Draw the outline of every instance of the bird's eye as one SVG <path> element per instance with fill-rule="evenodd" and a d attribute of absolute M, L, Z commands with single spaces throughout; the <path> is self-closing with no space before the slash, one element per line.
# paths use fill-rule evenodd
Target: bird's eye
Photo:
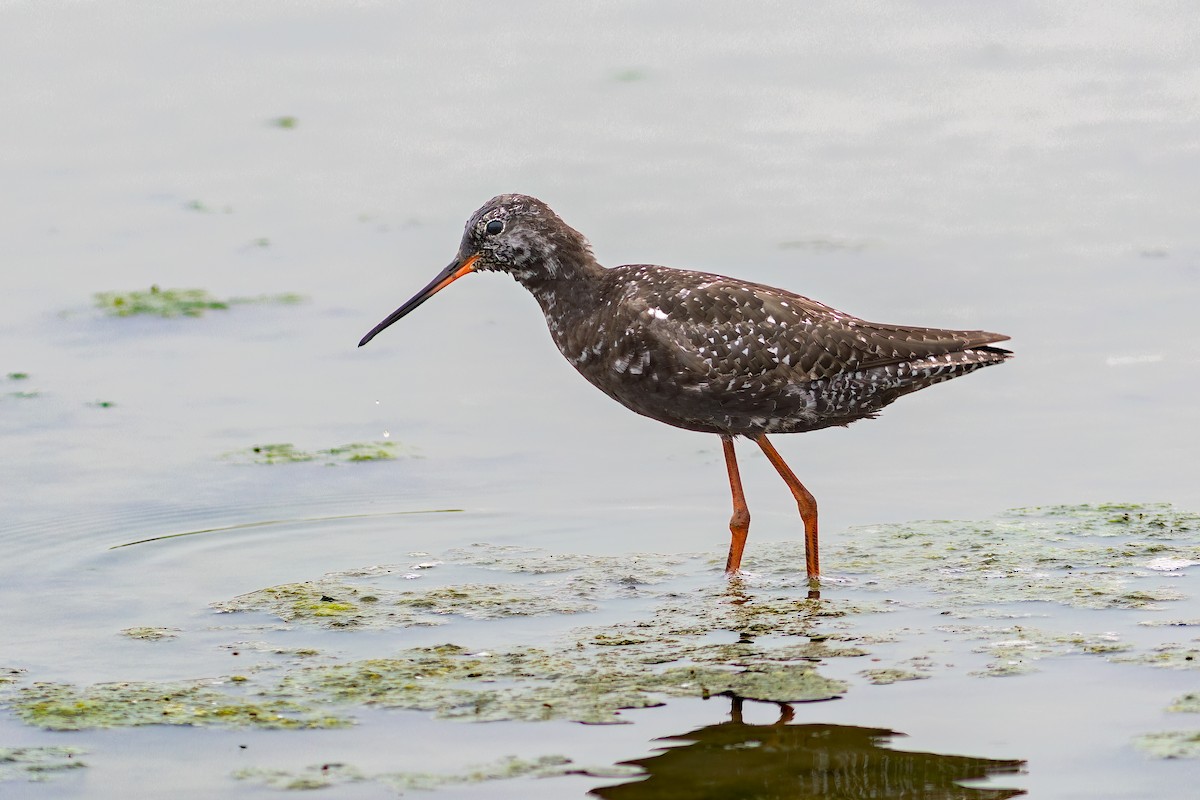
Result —
<path fill-rule="evenodd" d="M 488 222 L 485 228 L 486 234 L 493 236 L 502 232 L 504 228 L 504 221 L 497 219 L 495 219 Z"/>

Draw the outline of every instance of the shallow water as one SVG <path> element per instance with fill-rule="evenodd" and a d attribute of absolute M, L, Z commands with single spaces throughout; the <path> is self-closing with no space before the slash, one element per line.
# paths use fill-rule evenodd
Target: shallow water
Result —
<path fill-rule="evenodd" d="M 1197 761 L 1151 759 L 1131 744 L 1142 733 L 1200 728 L 1193 716 L 1163 709 L 1197 684 L 1194 670 L 1166 670 L 1061 652 L 1010 678 L 971 676 L 989 658 L 908 587 L 875 590 L 832 557 L 864 526 L 929 519 L 990 520 L 1007 508 L 1063 503 L 1163 502 L 1198 511 L 1197 343 L 1192 318 L 1200 296 L 1198 25 L 1189 5 L 900 6 L 872 13 L 840 6 L 716 5 L 388 4 L 342 8 L 263 3 L 179 7 L 114 3 L 88 6 L 8 5 L 0 10 L 0 66 L 7 77 L 0 154 L 7 190 L 0 197 L 0 339 L 0 389 L 0 547 L 0 668 L 23 669 L 17 684 L 179 680 L 227 676 L 235 634 L 209 605 L 273 585 L 379 564 L 409 567 L 474 542 L 608 556 L 637 551 L 705 554 L 671 584 L 678 592 L 719 585 L 729 508 L 718 440 L 640 420 L 593 390 L 560 359 L 526 293 L 493 275 L 462 281 L 360 351 L 357 339 L 450 260 L 467 216 L 494 193 L 538 194 L 590 238 L 604 264 L 646 261 L 720 272 L 789 288 L 873 320 L 993 329 L 1013 336 L 1014 361 L 901 401 L 875 421 L 776 442 L 820 502 L 831 599 L 896 603 L 893 614 L 856 616 L 852 630 L 912 632 L 871 651 L 884 667 L 930 653 L 940 666 L 930 679 L 876 686 L 836 659 L 821 669 L 851 685 L 841 700 L 796 706 L 794 722 L 900 731 L 889 747 L 944 755 L 1026 760 L 1025 772 L 990 782 L 1053 797 L 1187 797 Z M 0 746 L 79 746 L 88 765 L 46 782 L 4 781 L 5 797 L 125 797 L 133 785 L 185 797 L 263 794 L 233 771 L 345 762 L 366 773 L 453 772 L 508 756 L 564 755 L 593 768 L 650 757 L 668 738 L 728 721 L 731 701 L 715 696 L 622 713 L 633 725 L 439 721 L 426 712 L 362 708 L 352 729 L 289 731 L 170 727 L 48 733 L 0 712 Z M 262 634 L 352 659 L 446 641 L 540 645 L 570 626 L 624 621 L 630 600 L 602 599 L 590 614 L 371 632 L 298 629 Z M 1198 619 L 1192 566 L 1160 578 L 1186 597 L 1153 611 L 997 603 L 995 613 L 1030 613 L 1043 630 L 1114 634 L 1143 651 L 1168 641 L 1195 647 L 1197 627 L 1139 627 L 1148 619 Z M 244 304 L 196 318 L 107 317 L 91 306 L 94 292 L 143 290 L 200 287 L 219 298 L 303 293 L 306 304 Z M 762 456 L 741 448 L 753 522 L 748 557 L 800 536 L 792 500 Z M 280 442 L 309 451 L 387 439 L 402 452 L 391 462 L 240 464 L 248 448 Z M 572 797 L 620 779 L 571 775 L 441 787 L 443 797 Z M 470 579 L 459 567 L 442 565 L 409 582 L 421 587 Z M 136 625 L 179 628 L 177 639 L 138 642 L 119 633 Z M 338 796 L 394 796 L 391 785 L 371 781 L 339 785 Z M 770 726 L 781 713 L 775 704 L 746 703 L 744 722 Z M 760 563 L 746 590 L 758 597 L 775 589 Z"/>

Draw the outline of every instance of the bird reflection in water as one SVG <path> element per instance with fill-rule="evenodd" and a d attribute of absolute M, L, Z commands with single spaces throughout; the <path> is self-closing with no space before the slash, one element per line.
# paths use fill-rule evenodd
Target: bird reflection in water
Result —
<path fill-rule="evenodd" d="M 994 776 L 1023 774 L 1024 760 L 993 759 L 892 750 L 888 746 L 892 738 L 904 735 L 887 729 L 823 724 L 791 725 L 792 707 L 781 703 L 781 717 L 775 724 L 755 725 L 742 721 L 742 699 L 732 698 L 731 720 L 659 740 L 674 743 L 658 755 L 623 763 L 643 769 L 646 775 L 630 782 L 594 789 L 590 794 L 605 800 L 736 800 L 743 797 L 758 800 L 850 800 L 864 797 L 873 800 L 1003 800 L 1025 794 L 1021 789 L 968 787 L 961 784 Z"/>

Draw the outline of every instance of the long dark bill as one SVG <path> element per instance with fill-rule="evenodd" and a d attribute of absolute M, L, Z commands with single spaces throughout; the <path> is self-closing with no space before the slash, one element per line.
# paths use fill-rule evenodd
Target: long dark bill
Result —
<path fill-rule="evenodd" d="M 362 338 L 358 345 L 360 347 L 368 343 L 379 333 L 403 317 L 423 303 L 435 294 L 459 278 L 473 271 L 475 262 L 479 259 L 479 255 L 473 255 L 461 262 L 456 259 L 441 272 L 424 288 L 395 311 L 377 325 Z"/>

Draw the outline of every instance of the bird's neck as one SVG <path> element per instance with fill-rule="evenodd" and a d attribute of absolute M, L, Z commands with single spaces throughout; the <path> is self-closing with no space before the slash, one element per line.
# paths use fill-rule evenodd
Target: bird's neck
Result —
<path fill-rule="evenodd" d="M 514 277 L 533 295 L 548 318 L 552 315 L 565 318 L 591 309 L 598 295 L 598 289 L 606 270 L 588 253 L 580 253 L 571 258 L 557 259 L 547 258 L 538 270 L 514 273 Z"/>
<path fill-rule="evenodd" d="M 603 303 L 603 290 L 604 276 L 607 270 L 594 259 L 589 252 L 551 264 L 546 264 L 534 274 L 515 274 L 516 278 L 534 297 L 543 311 L 548 327 L 557 345 L 562 349 L 565 345 L 565 336 L 596 312 L 598 306 Z"/>

